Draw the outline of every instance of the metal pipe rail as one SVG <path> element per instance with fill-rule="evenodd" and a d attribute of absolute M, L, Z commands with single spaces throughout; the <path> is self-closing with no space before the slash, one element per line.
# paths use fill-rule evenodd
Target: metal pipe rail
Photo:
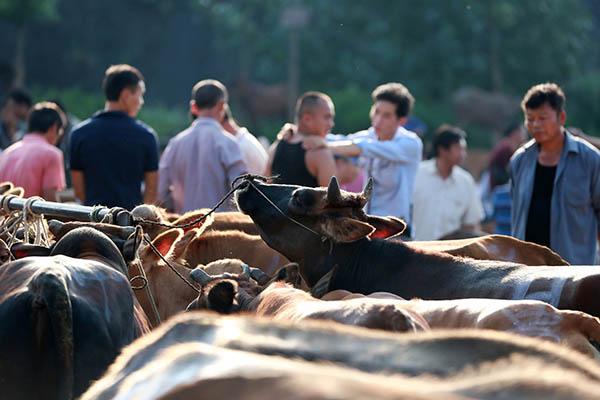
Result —
<path fill-rule="evenodd" d="M 30 202 L 29 206 L 32 212 L 49 216 L 87 222 L 102 222 L 107 216 L 112 215 L 112 223 L 121 226 L 133 226 L 133 218 L 130 212 L 122 208 L 110 208 L 102 206 L 94 206 L 94 207 L 71 204 L 52 202 L 41 199 L 35 199 Z M 11 196 L 0 196 L 0 205 L 5 205 L 10 210 L 21 211 L 25 208 L 26 202 L 30 199 Z"/>

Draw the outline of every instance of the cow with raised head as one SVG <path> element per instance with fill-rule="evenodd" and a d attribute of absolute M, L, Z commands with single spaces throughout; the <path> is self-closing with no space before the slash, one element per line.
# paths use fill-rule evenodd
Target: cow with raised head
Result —
<path fill-rule="evenodd" d="M 370 216 L 364 213 L 363 209 L 371 194 L 370 184 L 361 195 L 340 191 L 336 178 L 332 178 L 329 188 L 310 188 L 287 185 L 266 184 L 256 179 L 247 179 L 236 192 L 237 206 L 253 218 L 265 242 L 292 261 L 298 263 L 303 280 L 317 293 L 340 289 L 365 294 L 382 291 L 396 294 L 405 298 L 442 299 L 474 298 L 529 299 L 543 300 L 558 308 L 582 311 L 600 317 L 600 299 L 595 295 L 600 283 L 600 272 L 597 266 L 529 267 L 521 264 L 460 258 L 439 252 L 414 249 L 400 241 L 382 239 L 401 232 L 404 227 L 396 219 Z"/>
<path fill-rule="evenodd" d="M 145 315 L 135 300 L 127 276 L 127 266 L 120 252 L 110 239 L 92 228 L 81 228 L 69 232 L 48 251 L 48 257 L 28 256 L 29 246 L 16 246 L 13 252 L 23 258 L 3 265 L 0 270 L 0 392 L 6 399 L 71 399 L 78 396 L 106 370 L 124 346 L 149 330 Z"/>

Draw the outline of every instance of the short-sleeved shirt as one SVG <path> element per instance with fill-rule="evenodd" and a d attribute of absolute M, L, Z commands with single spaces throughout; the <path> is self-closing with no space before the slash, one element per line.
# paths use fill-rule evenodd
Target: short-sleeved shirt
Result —
<path fill-rule="evenodd" d="M 65 186 L 63 155 L 59 149 L 49 143 L 42 134 L 30 133 L 24 136 L 22 140 L 9 146 L 0 156 L 0 181 L 10 181 L 14 184 L 24 188 L 26 197 L 37 196 L 43 196 L 43 189 L 51 189 L 62 190 Z M 56 199 L 47 199 L 53 201 Z"/>
<path fill-rule="evenodd" d="M 195 120 L 190 127 L 171 139 L 160 160 L 159 183 L 159 199 L 166 204 L 172 204 L 175 211 L 181 213 L 201 208 L 212 208 L 220 201 L 231 188 L 231 184 L 235 178 L 248 172 L 239 146 L 235 138 L 222 129 L 221 125 L 213 118 L 200 117 Z M 235 209 L 233 201 L 227 201 L 217 210 L 224 211 Z"/>
<path fill-rule="evenodd" d="M 471 175 L 463 169 L 457 166 L 453 167 L 451 173 L 446 179 L 442 178 L 438 171 L 435 158 L 420 163 L 417 175 L 413 200 L 413 227 L 415 240 L 436 240 L 452 232 L 459 230 L 462 225 L 473 225 L 479 223 L 484 216 L 483 207 L 480 200 L 475 182 Z"/>
<path fill-rule="evenodd" d="M 83 172 L 85 183 L 85 205 L 101 205 L 109 207 L 120 207 L 131 209 L 143 201 L 141 187 L 145 173 L 158 170 L 158 142 L 156 134 L 150 127 L 120 111 L 102 111 L 97 113 L 91 118 L 78 125 L 71 133 L 70 158 L 71 170 Z"/>
<path fill-rule="evenodd" d="M 594 264 L 597 245 L 597 237 L 600 232 L 600 152 L 586 141 L 565 132 L 564 146 L 557 167 L 552 193 L 550 219 L 550 248 L 558 253 L 571 264 L 576 265 Z M 540 148 L 533 139 L 516 151 L 510 162 L 512 209 L 512 235 L 519 239 L 525 240 L 526 227 L 534 186 L 535 172 Z"/>

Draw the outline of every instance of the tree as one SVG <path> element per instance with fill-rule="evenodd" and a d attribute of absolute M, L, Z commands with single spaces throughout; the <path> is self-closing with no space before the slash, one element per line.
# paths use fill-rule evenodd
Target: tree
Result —
<path fill-rule="evenodd" d="M 13 86 L 23 86 L 25 82 L 26 74 L 25 56 L 26 42 L 26 34 L 28 25 L 35 21 L 55 21 L 59 18 L 57 4 L 58 0 L 0 0 L 0 18 L 14 24 L 16 28 L 16 38 L 15 54 L 13 64 L 15 72 Z"/>

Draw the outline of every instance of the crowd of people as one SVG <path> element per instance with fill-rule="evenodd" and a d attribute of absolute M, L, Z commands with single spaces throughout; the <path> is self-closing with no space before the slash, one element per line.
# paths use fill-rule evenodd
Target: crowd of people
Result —
<path fill-rule="evenodd" d="M 492 150 L 485 180 L 486 194 L 482 194 L 471 174 L 461 167 L 467 152 L 467 134 L 458 127 L 444 124 L 435 131 L 432 142 L 432 158 L 424 160 L 424 147 L 421 137 L 409 129 L 408 123 L 415 100 L 409 90 L 401 83 L 386 83 L 372 90 L 371 126 L 363 131 L 342 135 L 333 135 L 335 108 L 332 100 L 325 92 L 306 92 L 297 101 L 294 121 L 284 125 L 268 151 L 246 128 L 239 126 L 230 109 L 228 90 L 220 81 L 210 79 L 199 81 L 192 88 L 189 109 L 192 121 L 189 127 L 172 138 L 161 155 L 157 136 L 153 129 L 136 118 L 144 103 L 145 81 L 140 71 L 128 64 L 110 66 L 104 75 L 103 88 L 106 101 L 104 109 L 73 127 L 63 107 L 55 102 L 46 101 L 34 104 L 25 91 L 15 90 L 6 97 L 0 112 L 0 181 L 8 180 L 24 188 L 26 197 L 37 196 L 53 201 L 69 182 L 78 203 L 130 209 L 141 203 L 155 203 L 177 213 L 215 206 L 230 189 L 235 177 L 247 173 L 275 176 L 278 183 L 315 187 L 326 186 L 333 175 L 337 177 L 343 189 L 360 192 L 369 178 L 374 180 L 373 194 L 365 209 L 368 214 L 401 217 L 409 226 L 402 236 L 408 240 L 433 240 L 481 235 L 481 223 L 486 217 L 495 219 L 496 231 L 549 247 L 573 264 L 595 264 L 600 233 L 600 153 L 581 132 L 566 129 L 566 99 L 561 87 L 552 83 L 538 84 L 529 89 L 521 103 L 525 124 L 508 121 L 504 137 Z M 230 210 L 234 203 L 225 201 L 218 210 Z M 528 132 L 533 138 L 526 142 Z"/>

